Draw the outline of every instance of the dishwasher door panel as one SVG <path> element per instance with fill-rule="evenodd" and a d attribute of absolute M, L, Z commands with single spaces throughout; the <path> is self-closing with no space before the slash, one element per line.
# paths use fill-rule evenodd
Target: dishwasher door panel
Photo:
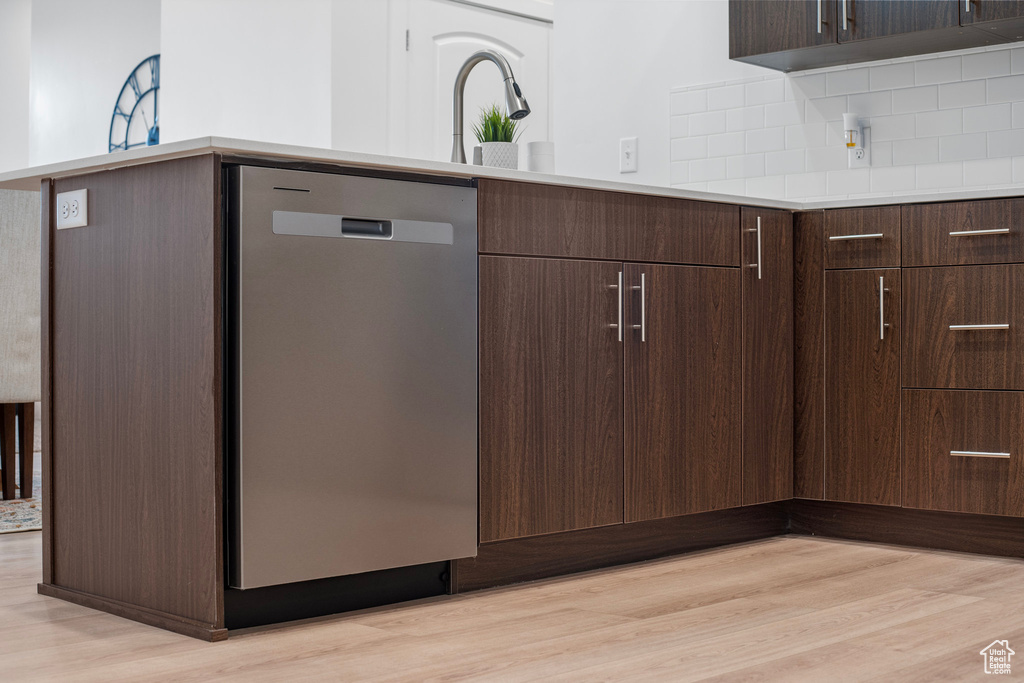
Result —
<path fill-rule="evenodd" d="M 237 202 L 239 422 L 231 585 L 252 588 L 471 556 L 477 553 L 477 253 L 475 189 L 351 176 L 244 167 L 234 170 Z"/>

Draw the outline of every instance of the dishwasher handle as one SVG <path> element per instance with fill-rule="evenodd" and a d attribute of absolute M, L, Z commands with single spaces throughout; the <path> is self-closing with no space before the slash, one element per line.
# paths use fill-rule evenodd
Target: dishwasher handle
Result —
<path fill-rule="evenodd" d="M 391 239 L 393 231 L 392 221 L 386 220 L 342 217 L 341 231 L 343 236 L 368 238 Z"/>

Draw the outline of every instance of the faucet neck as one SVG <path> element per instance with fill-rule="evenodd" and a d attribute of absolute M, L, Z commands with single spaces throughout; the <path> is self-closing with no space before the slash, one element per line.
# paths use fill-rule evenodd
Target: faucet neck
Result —
<path fill-rule="evenodd" d="M 485 49 L 475 53 L 466 60 L 460 69 L 455 79 L 453 95 L 453 143 L 451 161 L 455 163 L 467 163 L 463 143 L 464 117 L 464 90 L 469 74 L 476 65 L 484 61 L 492 61 L 501 72 L 504 81 L 514 80 L 513 72 L 506 58 L 499 53 L 492 50 Z"/>

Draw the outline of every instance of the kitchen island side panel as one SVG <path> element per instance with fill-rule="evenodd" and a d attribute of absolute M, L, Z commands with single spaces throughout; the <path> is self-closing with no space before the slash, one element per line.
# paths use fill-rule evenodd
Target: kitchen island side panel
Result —
<path fill-rule="evenodd" d="M 39 592 L 51 586 L 73 596 L 88 596 L 93 606 L 144 621 L 158 614 L 170 629 L 176 620 L 214 635 L 224 627 L 221 470 L 220 283 L 221 274 L 220 161 L 212 154 L 55 180 L 53 193 L 88 189 L 88 226 L 51 231 L 52 287 L 47 315 L 51 392 L 43 410 L 51 431 L 46 456 L 52 475 L 49 516 L 52 571 Z"/>

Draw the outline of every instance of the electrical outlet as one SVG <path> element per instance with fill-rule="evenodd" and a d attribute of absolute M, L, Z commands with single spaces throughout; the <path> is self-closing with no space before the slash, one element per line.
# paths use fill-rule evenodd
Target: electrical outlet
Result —
<path fill-rule="evenodd" d="M 637 154 L 637 137 L 620 138 L 620 173 L 634 173 L 638 171 Z"/>
<path fill-rule="evenodd" d="M 57 221 L 56 228 L 61 229 L 79 227 L 84 227 L 88 225 L 88 201 L 87 188 L 61 193 L 56 196 L 57 212 Z"/>
<path fill-rule="evenodd" d="M 871 134 L 871 127 L 862 127 L 860 137 L 857 146 L 848 150 L 848 168 L 866 168 L 871 166 L 871 156 L 870 152 Z"/>

